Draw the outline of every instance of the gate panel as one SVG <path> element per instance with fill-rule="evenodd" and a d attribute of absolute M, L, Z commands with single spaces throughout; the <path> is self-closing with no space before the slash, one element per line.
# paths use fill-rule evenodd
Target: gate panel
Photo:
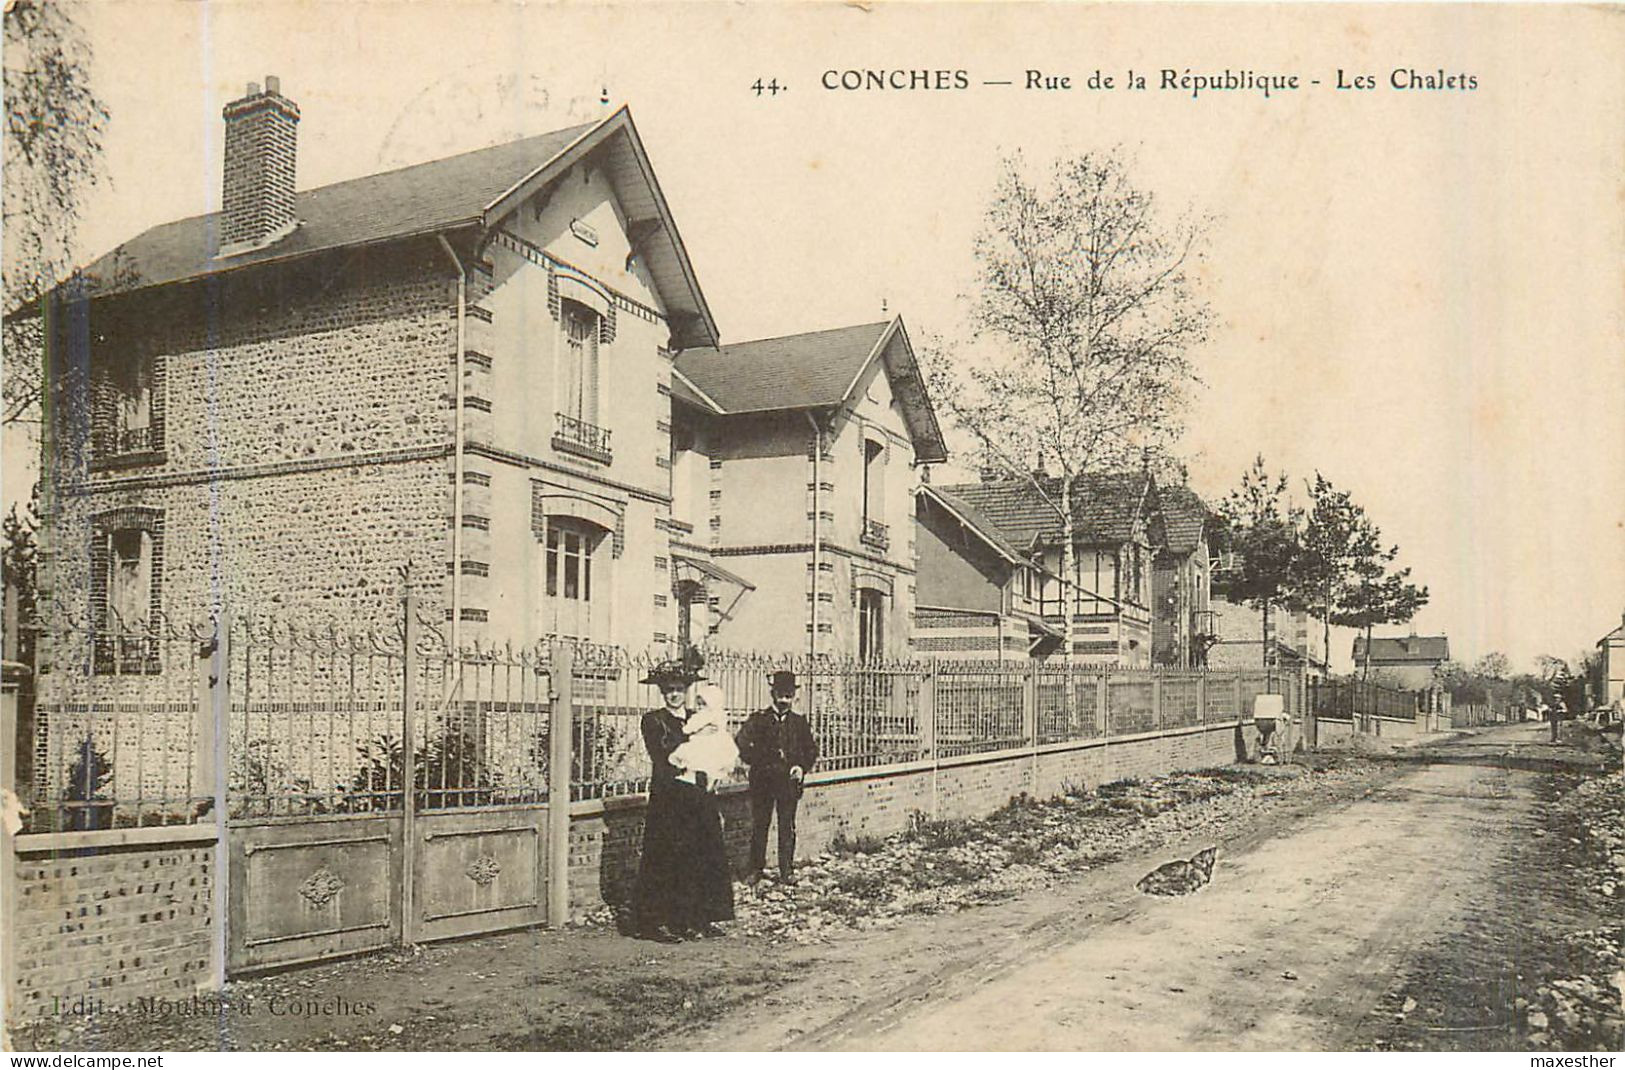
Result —
<path fill-rule="evenodd" d="M 400 817 L 372 817 L 279 824 L 235 825 L 230 828 L 230 948 L 228 968 L 234 971 L 284 965 L 391 946 L 400 940 L 399 911 L 401 824 Z"/>
<path fill-rule="evenodd" d="M 415 896 L 419 915 L 415 938 L 428 941 L 546 922 L 547 807 L 528 806 L 489 810 L 420 814 L 415 822 L 419 841 L 415 862 Z"/>

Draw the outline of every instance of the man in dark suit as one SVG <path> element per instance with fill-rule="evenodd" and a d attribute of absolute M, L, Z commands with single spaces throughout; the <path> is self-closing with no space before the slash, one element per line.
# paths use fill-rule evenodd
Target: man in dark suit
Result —
<path fill-rule="evenodd" d="M 792 709 L 797 690 L 794 672 L 780 670 L 770 675 L 771 706 L 751 714 L 736 739 L 741 758 L 748 764 L 753 823 L 749 884 L 757 884 L 765 867 L 768 830 L 776 809 L 778 817 L 778 862 L 781 882 L 791 884 L 796 838 L 795 825 L 796 811 L 806 778 L 818 756 L 818 746 L 806 718 Z"/>

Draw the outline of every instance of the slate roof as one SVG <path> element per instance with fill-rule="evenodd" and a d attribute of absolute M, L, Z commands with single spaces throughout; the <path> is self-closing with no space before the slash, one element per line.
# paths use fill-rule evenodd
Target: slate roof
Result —
<path fill-rule="evenodd" d="M 295 193 L 296 230 L 262 247 L 219 257 L 219 213 L 199 215 L 153 227 L 97 260 L 83 272 L 89 296 L 98 297 L 201 279 L 256 265 L 286 261 L 311 254 L 469 228 L 492 229 L 521 202 L 581 159 L 600 152 L 623 208 L 658 226 L 639 248 L 664 300 L 674 337 L 680 344 L 711 345 L 719 333 L 627 108 L 623 106 L 605 119 L 415 165 Z M 7 313 L 9 317 L 34 315 L 31 304 Z"/>
<path fill-rule="evenodd" d="M 838 405 L 845 397 L 846 391 L 893 321 L 886 321 L 707 348 L 685 349 L 677 358 L 677 368 L 727 411 L 734 414 Z"/>
<path fill-rule="evenodd" d="M 927 485 L 920 488 L 923 494 L 937 499 L 997 552 L 1008 560 L 1025 564 L 1032 564 L 1031 560 L 1003 535 L 997 525 L 977 507 L 954 493 L 936 486 Z"/>
<path fill-rule="evenodd" d="M 870 357 L 880 352 L 912 438 L 916 460 L 925 464 L 945 460 L 947 455 L 940 428 L 927 395 L 900 317 L 891 320 L 714 347 L 690 347 L 678 354 L 675 368 L 717 406 L 694 399 L 692 390 L 672 393 L 707 411 L 735 415 L 838 407 L 846 401 Z"/>
<path fill-rule="evenodd" d="M 672 398 L 684 402 L 707 413 L 714 413 L 719 412 L 712 402 L 698 393 L 690 383 L 682 375 L 673 375 L 670 384 Z"/>
<path fill-rule="evenodd" d="M 1194 552 L 1200 544 L 1209 510 L 1204 501 L 1187 486 L 1159 487 L 1158 496 L 1166 546 L 1171 553 L 1182 555 Z"/>
<path fill-rule="evenodd" d="M 86 271 L 97 294 L 188 280 L 246 265 L 441 230 L 457 224 L 478 224 L 487 205 L 599 124 L 589 123 L 496 146 L 298 192 L 294 211 L 301 225 L 289 236 L 264 248 L 218 260 L 219 213 L 198 215 L 153 227 L 94 262 Z"/>
<path fill-rule="evenodd" d="M 1429 663 L 1446 661 L 1450 658 L 1447 636 L 1411 636 L 1387 638 L 1376 637 L 1371 641 L 1371 663 Z M 1356 636 L 1353 657 L 1358 661 L 1364 660 L 1364 636 Z"/>
<path fill-rule="evenodd" d="M 1143 472 L 1089 473 L 1075 478 L 1072 499 L 1075 541 L 1087 544 L 1118 544 L 1132 540 L 1151 478 Z M 1027 546 L 1036 538 L 1057 543 L 1063 533 L 1059 515 L 1027 481 L 1011 479 L 936 488 L 980 511 L 1013 545 Z M 1060 479 L 1051 477 L 1046 491 L 1053 498 L 1058 497 Z"/>

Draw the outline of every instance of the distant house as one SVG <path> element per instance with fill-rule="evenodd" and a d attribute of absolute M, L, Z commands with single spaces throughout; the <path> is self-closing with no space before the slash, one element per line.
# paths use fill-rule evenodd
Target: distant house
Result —
<path fill-rule="evenodd" d="M 1158 489 L 1158 534 L 1153 576 L 1153 619 L 1152 656 L 1155 664 L 1177 667 L 1194 667 L 1208 665 L 1208 651 L 1218 641 L 1217 618 L 1210 605 L 1210 554 L 1206 532 L 1210 512 L 1201 498 L 1188 487 L 1175 486 Z"/>
<path fill-rule="evenodd" d="M 903 657 L 908 653 L 915 584 L 913 498 L 915 465 L 944 462 L 947 453 L 901 317 L 880 322 L 723 346 L 687 348 L 676 359 L 672 388 L 673 566 L 697 576 L 726 572 L 757 589 L 736 608 L 712 605 L 704 631 L 689 623 L 692 603 L 682 604 L 679 630 L 698 636 L 715 631 L 731 646 L 874 659 Z"/>
<path fill-rule="evenodd" d="M 1450 657 L 1448 639 L 1444 636 L 1419 636 L 1412 634 L 1405 637 L 1373 637 L 1370 646 L 1369 669 L 1373 677 L 1380 676 L 1392 685 L 1411 690 L 1428 690 L 1436 684 L 1436 672 Z M 1353 655 L 1356 672 L 1364 673 L 1367 667 L 1365 637 L 1359 636 L 1354 640 Z"/>
<path fill-rule="evenodd" d="M 1625 699 L 1625 615 L 1622 615 L 1622 623 L 1600 639 L 1597 644 L 1602 661 L 1601 670 L 1604 692 L 1598 699 L 1604 704 Z"/>
<path fill-rule="evenodd" d="M 1032 555 L 1011 543 L 979 508 L 947 489 L 923 484 L 916 495 L 916 534 L 918 566 L 914 651 L 924 655 L 968 659 L 1009 660 L 1042 659 L 1060 650 L 1064 635 L 1057 623 L 1044 619 L 1040 607 L 1046 585 L 1057 581 Z"/>
<path fill-rule="evenodd" d="M 1213 640 L 1207 656 L 1207 666 L 1216 669 L 1248 669 L 1263 666 L 1267 649 L 1271 665 L 1287 668 L 1301 668 L 1312 676 L 1324 677 L 1329 670 L 1329 658 L 1324 646 L 1321 622 L 1304 611 L 1272 605 L 1266 635 L 1262 610 L 1215 595 L 1209 605 Z M 1222 578 L 1227 569 L 1237 567 L 1232 555 L 1223 555 L 1211 565 L 1213 576 Z"/>
<path fill-rule="evenodd" d="M 1067 612 L 1072 615 L 1073 653 L 1081 663 L 1149 667 L 1152 653 L 1151 596 L 1153 557 L 1152 533 L 1157 507 L 1156 483 L 1148 472 L 1113 472 L 1079 475 L 1072 486 L 1073 538 L 1071 568 L 1063 578 L 1061 566 L 1062 526 L 1055 508 L 1044 497 L 1058 498 L 1059 480 L 1051 476 L 1045 484 L 1045 497 L 1026 480 L 994 477 L 981 483 L 940 487 L 951 499 L 968 505 L 1009 544 L 1040 566 L 1036 572 L 1038 613 L 1045 623 L 1064 635 Z"/>

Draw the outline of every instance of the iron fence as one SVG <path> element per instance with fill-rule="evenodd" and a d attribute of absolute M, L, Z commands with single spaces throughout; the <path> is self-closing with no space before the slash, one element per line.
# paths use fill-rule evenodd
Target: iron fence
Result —
<path fill-rule="evenodd" d="M 378 632 L 303 627 L 247 613 L 186 626 L 162 619 L 133 626 L 59 618 L 33 625 L 39 659 L 34 727 L 34 829 L 89 829 L 196 821 L 213 811 L 216 787 L 214 726 L 223 706 L 225 799 L 228 819 L 243 822 L 402 812 L 410 790 L 417 813 L 545 802 L 551 797 L 554 716 L 562 689 L 552 670 L 558 645 L 451 647 L 438 623 L 417 616 Z M 721 690 L 730 731 L 770 703 L 770 676 L 788 669 L 801 684 L 797 707 L 808 714 L 825 770 L 849 770 L 1232 721 L 1250 711 L 1256 694 L 1279 692 L 1294 717 L 1302 712 L 1301 678 L 1280 673 L 1121 669 L 1030 662 L 906 661 L 880 663 L 709 650 L 704 673 Z M 650 777 L 641 719 L 662 703 L 659 690 L 643 680 L 662 653 L 571 643 L 569 799 L 584 800 L 641 793 Z M 1351 691 L 1311 684 L 1310 701 L 1317 710 L 1384 699 L 1379 688 Z"/>
<path fill-rule="evenodd" d="M 215 638 L 211 627 L 178 624 L 163 617 L 125 623 L 112 611 L 99 619 L 57 611 L 20 626 L 33 645 L 35 687 L 31 746 L 33 783 L 28 786 L 31 829 L 77 831 L 196 821 L 212 809 L 215 793 L 200 754 L 207 742 L 199 721 L 200 670 Z"/>
<path fill-rule="evenodd" d="M 1316 717 L 1334 719 L 1352 719 L 1357 716 L 1378 716 L 1405 719 L 1414 718 L 1418 708 L 1416 692 L 1389 688 L 1369 681 L 1353 680 L 1310 680 L 1307 687 L 1308 701 Z"/>

